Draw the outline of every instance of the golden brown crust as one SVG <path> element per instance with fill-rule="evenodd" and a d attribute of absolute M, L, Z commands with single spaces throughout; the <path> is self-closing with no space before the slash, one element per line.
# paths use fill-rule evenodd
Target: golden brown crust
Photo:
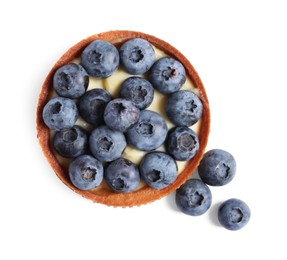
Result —
<path fill-rule="evenodd" d="M 44 81 L 38 102 L 37 113 L 37 128 L 38 138 L 44 154 L 59 178 L 70 188 L 82 196 L 95 202 L 102 203 L 111 206 L 131 207 L 149 203 L 161 198 L 173 192 L 186 181 L 195 170 L 199 163 L 204 153 L 207 144 L 210 128 L 210 112 L 208 99 L 200 77 L 185 56 L 168 43 L 151 35 L 139 32 L 131 31 L 111 31 L 93 35 L 81 41 L 69 49 L 58 61 L 51 70 Z M 94 191 L 82 191 L 73 186 L 69 179 L 68 174 L 63 167 L 59 164 L 50 144 L 50 131 L 43 121 L 42 117 L 42 113 L 44 106 L 49 100 L 49 95 L 53 88 L 52 83 L 53 76 L 56 70 L 63 65 L 70 62 L 75 58 L 78 57 L 85 47 L 94 40 L 100 39 L 109 41 L 119 47 L 123 42 L 136 37 L 143 38 L 169 55 L 181 61 L 186 69 L 186 72 L 192 81 L 194 85 L 199 91 L 199 97 L 201 98 L 204 108 L 199 134 L 200 144 L 200 149 L 194 158 L 188 162 L 186 167 L 173 184 L 161 190 L 156 190 L 147 186 L 133 192 L 125 194 L 113 192 L 105 184 Z"/>

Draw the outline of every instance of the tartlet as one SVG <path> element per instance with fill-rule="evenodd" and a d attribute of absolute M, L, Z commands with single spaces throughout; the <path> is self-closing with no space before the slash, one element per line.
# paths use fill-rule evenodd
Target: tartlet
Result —
<path fill-rule="evenodd" d="M 187 58 L 176 49 L 168 43 L 154 36 L 140 32 L 132 31 L 122 31 L 110 31 L 94 35 L 82 40 L 69 49 L 55 64 L 48 74 L 42 86 L 38 101 L 36 125 L 37 125 L 37 134 L 40 145 L 46 158 L 61 181 L 74 191 L 82 196 L 95 202 L 113 206 L 127 207 L 138 206 L 152 202 L 161 198 L 171 193 L 181 186 L 191 175 L 195 170 L 204 154 L 208 139 L 210 128 L 210 110 L 207 95 L 203 84 L 198 74 Z M 187 74 L 196 90 L 197 94 L 201 100 L 203 105 L 203 111 L 199 128 L 198 135 L 200 142 L 200 146 L 197 153 L 186 165 L 184 169 L 178 176 L 174 183 L 163 189 L 157 190 L 145 185 L 134 191 L 129 193 L 118 193 L 112 190 L 104 183 L 95 190 L 87 191 L 77 189 L 70 180 L 67 168 L 61 165 L 51 143 L 51 137 L 50 130 L 45 124 L 42 117 L 43 108 L 50 98 L 53 87 L 53 75 L 59 67 L 71 62 L 80 56 L 85 47 L 95 40 L 105 40 L 110 42 L 118 48 L 125 42 L 134 38 L 142 38 L 147 40 L 154 46 L 168 55 L 180 61 L 184 66 Z"/>

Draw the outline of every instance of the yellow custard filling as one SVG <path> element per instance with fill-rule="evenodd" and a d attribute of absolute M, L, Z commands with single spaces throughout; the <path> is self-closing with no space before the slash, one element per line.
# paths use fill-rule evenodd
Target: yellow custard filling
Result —
<path fill-rule="evenodd" d="M 107 90 L 111 94 L 112 98 L 117 98 L 119 93 L 120 87 L 124 80 L 134 75 L 129 74 L 120 67 L 113 73 L 113 75 L 105 79 L 100 79 L 90 76 L 89 83 L 87 91 L 96 88 L 101 88 Z M 154 98 L 150 106 L 145 109 L 154 111 L 160 114 L 165 120 L 169 129 L 175 126 L 168 118 L 165 111 L 165 106 L 168 96 L 168 95 L 161 93 L 154 89 Z M 129 145 L 128 144 L 121 156 L 129 160 L 138 165 L 146 153 L 146 152 L 137 149 Z M 181 88 L 181 90 L 188 90 L 192 91 L 196 94 L 198 94 L 197 91 L 189 77 L 187 75 L 185 84 Z M 80 117 L 79 117 L 76 124 L 84 128 L 89 131 L 95 128 Z M 67 167 L 71 160 L 63 157 L 59 155 L 55 152 L 57 159 L 62 166 Z M 186 165 L 188 161 L 176 161 L 178 168 L 178 175 L 182 172 Z M 167 56 L 164 52 L 153 46 L 156 54 L 156 59 Z M 198 134 L 201 121 L 200 120 L 190 128 L 192 129 Z M 163 145 L 155 150 L 162 151 L 166 151 Z M 50 130 L 50 135 L 52 141 L 53 139 L 54 131 Z M 80 59 L 76 59 L 71 62 L 80 63 Z M 56 96 L 55 90 L 51 93 L 51 97 Z M 142 77 L 146 78 L 146 75 L 142 75 Z"/>

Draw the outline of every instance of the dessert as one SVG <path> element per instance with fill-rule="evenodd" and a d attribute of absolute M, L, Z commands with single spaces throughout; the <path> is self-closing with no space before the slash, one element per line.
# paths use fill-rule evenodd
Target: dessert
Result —
<path fill-rule="evenodd" d="M 67 51 L 53 67 L 44 82 L 39 98 L 37 112 L 37 127 L 39 142 L 47 159 L 59 178 L 70 188 L 81 195 L 93 201 L 113 206 L 132 206 L 145 204 L 161 198 L 171 193 L 183 184 L 195 170 L 205 150 L 209 134 L 210 120 L 210 114 L 207 96 L 203 85 L 196 71 L 186 58 L 177 50 L 169 44 L 153 36 L 139 32 L 125 31 L 112 31 L 91 36 L 81 41 Z M 84 107 L 86 102 L 80 101 L 93 89 L 103 89 L 111 95 L 112 102 L 108 97 L 98 100 L 94 109 L 103 115 L 104 121 L 110 128 L 114 127 L 119 132 L 127 130 L 127 136 L 141 116 L 142 112 L 138 113 L 140 109 L 128 103 L 129 113 L 121 118 L 115 114 L 122 107 L 126 107 L 126 103 L 119 96 L 121 84 L 128 78 L 140 72 L 146 74 L 140 75 L 156 85 L 153 100 L 144 112 L 151 110 L 153 114 L 157 114 L 165 120 L 167 128 L 171 129 L 175 125 L 170 121 L 165 111 L 165 105 L 169 94 L 177 90 L 180 83 L 180 89 L 193 91 L 200 100 L 203 107 L 201 117 L 196 124 L 191 127 L 197 134 L 199 142 L 199 147 L 193 158 L 184 162 L 176 161 L 178 172 L 173 181 L 163 188 L 159 189 L 151 187 L 142 180 L 135 190 L 126 193 L 114 191 L 104 179 L 100 184 L 96 181 L 96 188 L 91 190 L 80 189 L 73 184 L 69 175 L 69 168 L 76 159 L 65 158 L 59 155 L 53 146 L 53 139 L 56 131 L 63 131 L 60 121 L 55 112 L 68 106 L 73 108 L 64 128 L 70 128 L 76 125 L 80 126 L 90 133 L 102 125 L 101 118 L 96 118 L 94 126 L 83 120 L 85 112 L 81 112 L 80 103 Z M 63 66 L 71 63 L 82 64 L 90 76 L 86 93 L 78 99 L 78 107 L 74 107 L 74 100 L 56 96 L 54 91 L 53 80 L 55 73 Z M 127 46 L 128 41 L 135 39 L 145 39 L 152 47 L 155 54 L 149 49 L 146 56 L 142 51 L 131 52 L 130 56 L 135 62 L 146 58 L 146 67 L 139 67 L 123 62 Z M 122 157 L 138 166 L 148 150 L 156 149 L 162 152 L 164 148 L 162 141 L 159 148 L 157 145 L 139 150 L 132 146 L 126 146 L 123 152 Z M 112 66 L 108 66 L 105 59 L 99 68 L 89 64 L 89 60 L 99 60 L 103 53 L 93 52 L 92 56 L 86 51 L 96 39 L 101 50 L 109 49 L 109 59 L 113 61 Z M 172 79 L 170 84 L 166 87 L 159 79 L 158 72 L 162 70 L 162 63 L 174 64 L 160 74 L 165 79 Z M 145 137 L 154 125 L 137 124 L 141 139 Z M 91 178 L 96 174 L 88 166 L 82 177 Z M 112 144 L 105 135 L 101 140 L 101 146 L 109 148 Z M 43 112 L 50 101 L 55 104 L 46 117 Z M 114 102 L 109 111 L 103 111 L 103 103 L 109 103 Z M 82 154 L 79 158 L 84 157 L 85 164 L 91 164 L 89 155 Z M 157 130 L 164 133 L 160 136 L 167 134 L 164 125 Z M 69 83 L 71 79 L 62 74 L 64 83 Z M 115 186 L 121 188 L 122 185 L 118 178 L 115 182 Z M 84 82 L 88 81 L 82 73 L 78 73 Z M 129 164 L 126 160 L 121 160 L 119 165 Z M 179 61 L 183 66 L 183 71 L 175 61 Z M 181 78 L 186 74 L 186 82 Z M 115 120 L 120 120 L 117 124 L 113 125 Z M 96 141 L 90 138 L 89 143 Z M 75 138 L 71 134 L 67 138 Z M 155 179 L 161 178 L 159 174 Z M 51 127 L 46 127 L 52 122 Z M 147 140 L 144 145 L 149 145 Z M 151 66 L 151 60 L 155 63 Z M 113 113 L 113 107 L 117 108 Z M 132 133 L 128 139 L 132 139 Z M 195 109 L 192 105 L 191 111 Z M 119 50 L 119 55 L 115 49 Z M 81 71 L 81 67 L 76 70 Z M 151 116 L 155 118 L 159 116 Z"/>

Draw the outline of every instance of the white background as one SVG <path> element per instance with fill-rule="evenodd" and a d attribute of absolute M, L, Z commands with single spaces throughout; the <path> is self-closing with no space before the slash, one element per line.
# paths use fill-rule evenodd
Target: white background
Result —
<path fill-rule="evenodd" d="M 247 259 L 286 259 L 286 234 L 287 230 L 286 199 L 286 132 L 287 44 L 287 12 L 286 1 L 183 1 L 179 0 L 151 1 L 95 1 L 20 1 L 1 1 L 0 8 L 1 39 L 0 44 L 1 77 L 0 86 L 1 136 L 0 223 L 0 259 L 158 259 Z M 203 216 L 193 217 L 182 214 L 176 208 L 173 194 L 159 201 L 145 206 L 125 209 L 96 204 L 82 198 L 67 188 L 55 175 L 43 155 L 36 137 L 35 115 L 38 96 L 43 82 L 51 67 L 68 48 L 87 36 L 113 29 L 127 29 L 145 32 L 166 40 L 181 51 L 191 62 L 198 72 L 206 88 L 211 105 L 212 121 L 208 149 L 219 148 L 232 152 L 237 161 L 237 174 L 233 182 L 223 187 L 212 187 L 213 201 L 211 209 Z M 240 198 L 248 204 L 252 211 L 251 220 L 243 230 L 232 232 L 220 227 L 216 218 L 216 213 L 219 203 L 232 197 Z"/>

